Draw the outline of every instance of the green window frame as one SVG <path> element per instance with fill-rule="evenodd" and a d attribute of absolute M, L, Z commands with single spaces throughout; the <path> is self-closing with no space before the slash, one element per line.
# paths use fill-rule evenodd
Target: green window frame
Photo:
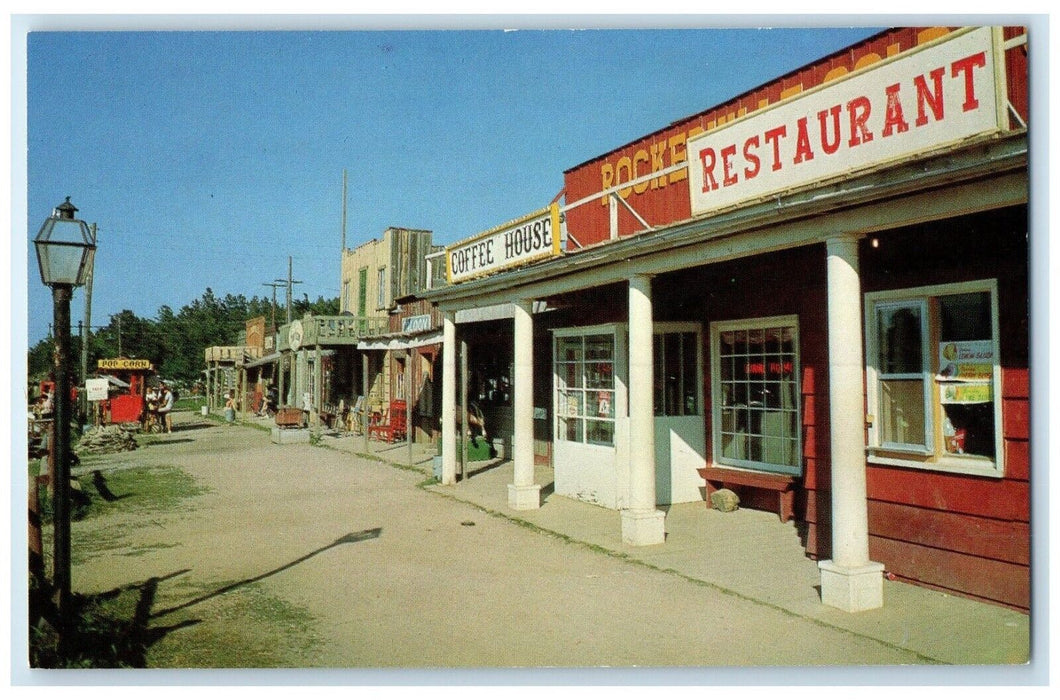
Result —
<path fill-rule="evenodd" d="M 996 279 L 982 280 L 871 293 L 865 295 L 867 417 L 869 461 L 877 463 L 988 476 L 1003 475 L 1002 415 L 1000 398 L 999 323 Z"/>

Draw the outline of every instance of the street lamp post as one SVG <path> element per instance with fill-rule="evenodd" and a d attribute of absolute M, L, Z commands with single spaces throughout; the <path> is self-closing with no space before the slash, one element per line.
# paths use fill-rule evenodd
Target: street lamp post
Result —
<path fill-rule="evenodd" d="M 58 594 L 58 611 L 61 625 L 67 624 L 71 607 L 70 544 L 70 428 L 71 412 L 69 364 L 70 346 L 70 305 L 73 287 L 83 285 L 93 262 L 96 248 L 95 239 L 85 222 L 75 218 L 76 208 L 67 197 L 44 222 L 34 241 L 43 284 L 52 288 L 55 341 L 54 472 L 54 584 Z"/>

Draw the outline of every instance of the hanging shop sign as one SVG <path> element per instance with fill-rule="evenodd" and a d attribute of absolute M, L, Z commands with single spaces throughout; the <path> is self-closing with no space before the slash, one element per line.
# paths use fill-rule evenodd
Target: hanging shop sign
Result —
<path fill-rule="evenodd" d="M 217 362 L 231 362 L 236 363 L 243 362 L 248 354 L 259 358 L 261 354 L 261 348 L 251 348 L 247 346 L 214 346 L 205 349 L 204 354 L 206 363 Z"/>
<path fill-rule="evenodd" d="M 108 399 L 109 381 L 105 378 L 90 378 L 85 381 L 86 386 L 87 400 L 92 401 L 100 401 Z"/>
<path fill-rule="evenodd" d="M 692 137 L 687 143 L 692 214 L 701 214 L 900 160 L 1000 129 L 999 82 L 992 28 L 986 27 L 965 31 L 825 85 L 743 119 Z"/>
<path fill-rule="evenodd" d="M 343 345 L 356 345 L 364 336 L 385 331 L 387 319 L 337 315 L 339 316 L 306 316 L 302 322 L 293 321 L 288 332 L 288 345 L 293 350 L 318 344 L 330 346 Z"/>
<path fill-rule="evenodd" d="M 548 207 L 493 229 L 466 241 L 446 248 L 447 274 L 449 283 L 459 283 L 539 260 L 560 255 L 560 237 L 559 208 L 556 202 Z"/>
<path fill-rule="evenodd" d="M 431 330 L 432 326 L 431 316 L 428 314 L 408 317 L 402 320 L 402 333 L 412 333 L 425 332 Z"/>
<path fill-rule="evenodd" d="M 300 320 L 294 320 L 290 325 L 288 332 L 288 345 L 291 350 L 296 351 L 301 348 L 304 338 L 304 332 L 303 325 Z"/>
<path fill-rule="evenodd" d="M 152 363 L 146 359 L 116 358 L 98 359 L 97 366 L 99 370 L 115 370 L 128 371 L 151 370 L 153 369 Z"/>

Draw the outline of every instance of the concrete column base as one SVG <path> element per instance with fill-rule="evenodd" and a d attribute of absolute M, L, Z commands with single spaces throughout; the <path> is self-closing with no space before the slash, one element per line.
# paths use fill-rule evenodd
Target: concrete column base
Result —
<path fill-rule="evenodd" d="M 883 604 L 883 564 L 874 562 L 858 567 L 841 566 L 830 560 L 818 562 L 821 573 L 821 595 L 823 604 L 848 612 L 858 612 L 881 608 Z"/>
<path fill-rule="evenodd" d="M 541 485 L 520 486 L 513 484 L 508 484 L 508 501 L 509 507 L 515 510 L 532 510 L 539 509 L 541 505 Z"/>
<path fill-rule="evenodd" d="M 622 537 L 624 543 L 635 546 L 644 546 L 665 543 L 665 513 L 658 510 L 639 510 L 627 509 L 621 511 Z"/>
<path fill-rule="evenodd" d="M 282 429 L 280 428 L 271 428 L 271 443 L 284 444 L 309 443 L 311 440 L 311 432 L 309 429 L 289 428 Z"/>

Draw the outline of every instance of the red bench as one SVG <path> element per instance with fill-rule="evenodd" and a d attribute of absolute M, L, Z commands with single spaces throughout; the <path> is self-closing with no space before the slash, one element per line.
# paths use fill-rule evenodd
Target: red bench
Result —
<path fill-rule="evenodd" d="M 407 439 L 407 424 L 406 417 L 407 405 L 405 400 L 395 400 L 390 402 L 389 408 L 379 422 L 369 426 L 369 438 L 376 438 L 391 442 Z"/>
<path fill-rule="evenodd" d="M 300 409 L 292 408 L 280 408 L 275 415 L 275 423 L 280 428 L 300 428 L 303 423 L 303 413 Z"/>
<path fill-rule="evenodd" d="M 788 522 L 793 516 L 795 476 L 718 467 L 705 467 L 697 470 L 706 482 L 706 504 L 710 508 L 710 495 L 719 488 L 744 487 L 763 489 L 777 492 L 777 509 L 781 522 Z"/>

